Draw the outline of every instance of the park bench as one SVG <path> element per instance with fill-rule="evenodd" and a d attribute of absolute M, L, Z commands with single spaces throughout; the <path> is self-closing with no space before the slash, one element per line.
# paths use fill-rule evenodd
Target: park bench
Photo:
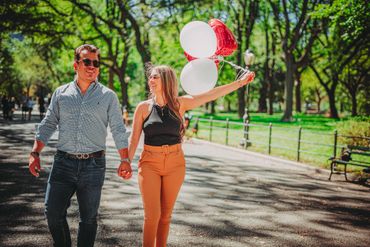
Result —
<path fill-rule="evenodd" d="M 346 149 L 345 147 L 342 148 L 340 157 L 332 157 L 328 160 L 331 160 L 331 172 L 329 178 L 329 180 L 331 180 L 332 174 L 344 174 L 345 176 L 346 181 L 348 181 L 347 174 L 347 165 L 351 165 L 355 166 L 364 167 L 363 172 L 366 173 L 370 173 L 370 164 L 369 160 L 370 154 L 370 149 L 369 147 L 357 146 L 348 145 Z M 338 165 L 343 165 L 344 167 L 344 171 L 342 172 L 337 169 Z M 360 160 L 358 159 L 363 158 Z M 365 180 L 366 181 L 367 177 Z"/>

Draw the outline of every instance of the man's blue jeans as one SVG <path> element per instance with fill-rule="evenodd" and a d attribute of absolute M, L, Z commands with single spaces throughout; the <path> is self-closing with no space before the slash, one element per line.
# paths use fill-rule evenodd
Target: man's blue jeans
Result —
<path fill-rule="evenodd" d="M 70 233 L 66 217 L 67 215 L 67 210 L 70 205 L 71 197 L 76 193 L 79 206 L 80 220 L 78 234 L 78 247 L 93 246 L 94 244 L 97 228 L 97 215 L 100 202 L 102 188 L 104 181 L 106 165 L 104 156 L 100 158 L 91 158 L 83 160 L 73 159 L 65 156 L 65 153 L 58 151 L 55 156 L 52 170 L 49 176 L 46 193 L 45 202 L 45 213 L 50 231 L 54 241 L 54 246 L 59 247 L 67 247 L 71 246 L 71 240 Z"/>

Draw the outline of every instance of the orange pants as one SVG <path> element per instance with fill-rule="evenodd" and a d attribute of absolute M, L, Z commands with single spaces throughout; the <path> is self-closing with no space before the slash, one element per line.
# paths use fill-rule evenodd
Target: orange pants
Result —
<path fill-rule="evenodd" d="M 162 247 L 166 246 L 172 212 L 177 196 L 185 177 L 185 163 L 184 154 L 181 148 L 181 144 L 174 145 L 154 146 L 144 145 L 144 150 L 141 155 L 138 166 L 138 180 L 143 202 L 144 212 L 143 237 L 143 247 L 154 247 L 152 246 Z"/>

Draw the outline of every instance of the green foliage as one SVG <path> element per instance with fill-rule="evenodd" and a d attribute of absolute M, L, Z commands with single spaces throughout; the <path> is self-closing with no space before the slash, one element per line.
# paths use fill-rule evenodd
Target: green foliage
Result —
<path fill-rule="evenodd" d="M 363 117 L 359 117 L 348 121 L 342 121 L 338 123 L 337 124 L 337 129 L 341 137 L 340 138 L 341 143 L 349 145 L 357 146 L 370 147 L 370 118 Z M 352 136 L 355 138 L 350 138 L 348 137 L 353 137 Z"/>
<path fill-rule="evenodd" d="M 273 103 L 283 102 L 283 84 L 286 78 L 279 76 L 286 70 L 276 23 L 273 17 L 271 2 L 278 4 L 280 11 L 282 7 L 279 1 L 140 1 L 122 1 L 128 12 L 122 15 L 121 8 L 116 1 L 107 1 L 93 0 L 89 1 L 27 0 L 16 1 L 1 1 L 0 14 L 0 92 L 19 93 L 29 85 L 35 86 L 46 85 L 50 90 L 73 79 L 73 49 L 84 43 L 92 43 L 101 48 L 102 62 L 100 79 L 104 84 L 108 84 L 109 67 L 116 61 L 116 69 L 113 81 L 114 89 L 121 98 L 122 74 L 129 77 L 128 94 L 131 107 L 146 98 L 144 70 L 142 52 L 138 48 L 137 44 L 140 40 L 153 64 L 167 64 L 175 68 L 178 77 L 187 61 L 179 42 L 180 30 L 189 22 L 195 20 L 207 21 L 213 18 L 221 19 L 235 35 L 240 31 L 243 42 L 239 43 L 241 50 L 252 48 L 256 56 L 256 64 L 251 68 L 257 75 L 255 82 L 250 86 L 249 101 L 249 110 L 258 110 L 258 102 L 261 96 L 260 89 L 267 85 L 265 80 L 265 61 L 274 62 L 273 97 Z M 335 97 L 345 111 L 351 111 L 352 103 L 348 88 L 343 85 L 347 74 L 355 76 L 362 61 L 367 60 L 370 16 L 369 4 L 364 0 L 335 0 L 318 6 L 313 13 L 310 9 L 307 14 L 324 26 L 319 35 L 320 41 L 315 43 L 313 54 L 318 56 L 312 61 L 317 67 L 323 79 L 328 80 L 325 69 L 332 62 L 337 69 L 340 62 L 337 56 L 350 57 L 342 48 L 357 46 L 356 42 L 365 55 L 361 59 L 350 62 L 345 71 L 339 71 L 341 80 L 335 93 Z M 323 88 L 311 70 L 302 70 L 301 74 L 302 84 L 302 100 L 317 101 L 315 91 L 323 92 Z M 357 92 L 358 110 L 360 114 L 369 114 L 369 90 L 365 80 Z M 238 109 L 237 93 L 235 92 L 217 100 L 216 111 L 234 111 Z M 234 80 L 236 75 L 236 70 L 224 62 L 219 65 L 219 79 L 216 85 L 222 85 Z M 257 18 L 249 38 L 245 34 L 248 28 L 237 29 L 239 22 L 252 13 Z M 302 1 L 289 1 L 287 9 L 291 24 L 296 24 L 299 19 L 295 17 L 299 10 Z M 279 122 L 280 114 L 269 117 L 254 115 L 255 120 Z M 126 19 L 128 13 L 135 19 L 142 33 L 140 37 L 135 36 L 134 24 Z M 274 55 L 266 50 L 266 31 L 267 29 L 271 51 L 271 40 L 276 41 Z M 305 118 L 301 115 L 295 115 L 293 124 L 300 125 Z M 125 54 L 129 54 L 126 70 L 120 67 Z M 306 47 L 308 37 L 304 36 L 297 46 L 302 48 Z M 235 53 L 225 59 L 236 63 L 239 54 Z M 258 3 L 258 11 L 250 12 L 252 2 Z M 328 124 L 324 121 L 316 123 L 326 129 Z M 327 97 L 324 97 L 322 105 L 327 104 Z M 311 25 L 311 18 L 306 25 Z M 184 93 L 180 86 L 180 94 Z M 363 67 L 368 68 L 368 62 Z M 249 43 L 244 42 L 248 38 Z M 21 39 L 17 41 L 14 37 Z"/>
<path fill-rule="evenodd" d="M 368 33 L 370 24 L 368 20 L 370 19 L 370 3 L 366 0 L 335 0 L 330 4 L 319 4 L 316 9 L 316 11 L 312 13 L 312 16 L 316 18 L 329 18 L 333 26 L 339 26 L 341 30 L 341 38 L 345 40 L 355 40 L 359 38 L 363 38 L 370 33 Z"/>
<path fill-rule="evenodd" d="M 31 85 L 43 87 L 50 87 L 51 81 L 52 76 L 45 61 L 30 44 L 29 40 L 26 39 L 22 41 L 14 40 L 8 45 L 12 45 L 12 51 L 14 59 L 13 67 L 18 75 L 20 80 L 25 83 L 24 86 L 29 88 Z"/>

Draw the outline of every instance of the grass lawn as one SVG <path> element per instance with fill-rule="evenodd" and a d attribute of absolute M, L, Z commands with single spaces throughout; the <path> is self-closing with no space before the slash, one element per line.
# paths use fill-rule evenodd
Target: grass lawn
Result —
<path fill-rule="evenodd" d="M 280 122 L 282 114 L 269 115 L 258 113 L 251 113 L 250 122 L 252 125 L 248 130 L 251 146 L 247 146 L 248 150 L 269 154 L 275 156 L 286 158 L 292 160 L 297 160 L 298 156 L 298 149 L 299 127 L 303 127 L 301 131 L 299 161 L 321 167 L 328 168 L 330 165 L 328 158 L 334 155 L 334 132 L 336 124 L 339 120 L 330 119 L 322 116 L 298 114 L 294 116 L 295 121 L 288 123 Z M 237 113 L 218 113 L 214 115 L 205 114 L 199 111 L 192 111 L 193 118 L 190 124 L 190 131 L 197 117 L 200 117 L 199 125 L 198 138 L 236 147 L 243 148 L 244 138 L 243 120 L 238 118 Z M 337 155 L 344 144 L 338 139 Z M 271 141 L 269 141 L 269 123 L 272 123 L 271 134 Z M 229 129 L 227 134 L 226 121 L 229 117 Z M 209 118 L 213 116 L 212 129 L 212 134 Z M 359 168 L 354 167 L 353 169 L 358 170 Z"/>
<path fill-rule="evenodd" d="M 279 120 L 283 117 L 283 113 L 277 113 L 273 115 L 269 115 L 264 113 L 250 113 L 250 122 L 252 123 L 268 125 L 270 123 L 277 126 L 284 126 L 289 127 L 294 126 L 298 127 L 301 126 L 308 129 L 315 130 L 330 131 L 334 131 L 336 123 L 340 120 L 333 119 L 320 115 L 308 115 L 301 113 L 296 114 L 293 116 L 294 120 L 293 122 L 282 122 Z M 226 120 L 228 117 L 230 121 L 242 122 L 244 120 L 239 118 L 237 113 L 218 113 L 214 115 L 205 113 L 198 110 L 194 110 L 190 112 L 194 117 L 209 118 L 213 116 L 214 119 L 219 120 Z M 349 118 L 345 118 L 341 120 L 346 120 Z"/>

